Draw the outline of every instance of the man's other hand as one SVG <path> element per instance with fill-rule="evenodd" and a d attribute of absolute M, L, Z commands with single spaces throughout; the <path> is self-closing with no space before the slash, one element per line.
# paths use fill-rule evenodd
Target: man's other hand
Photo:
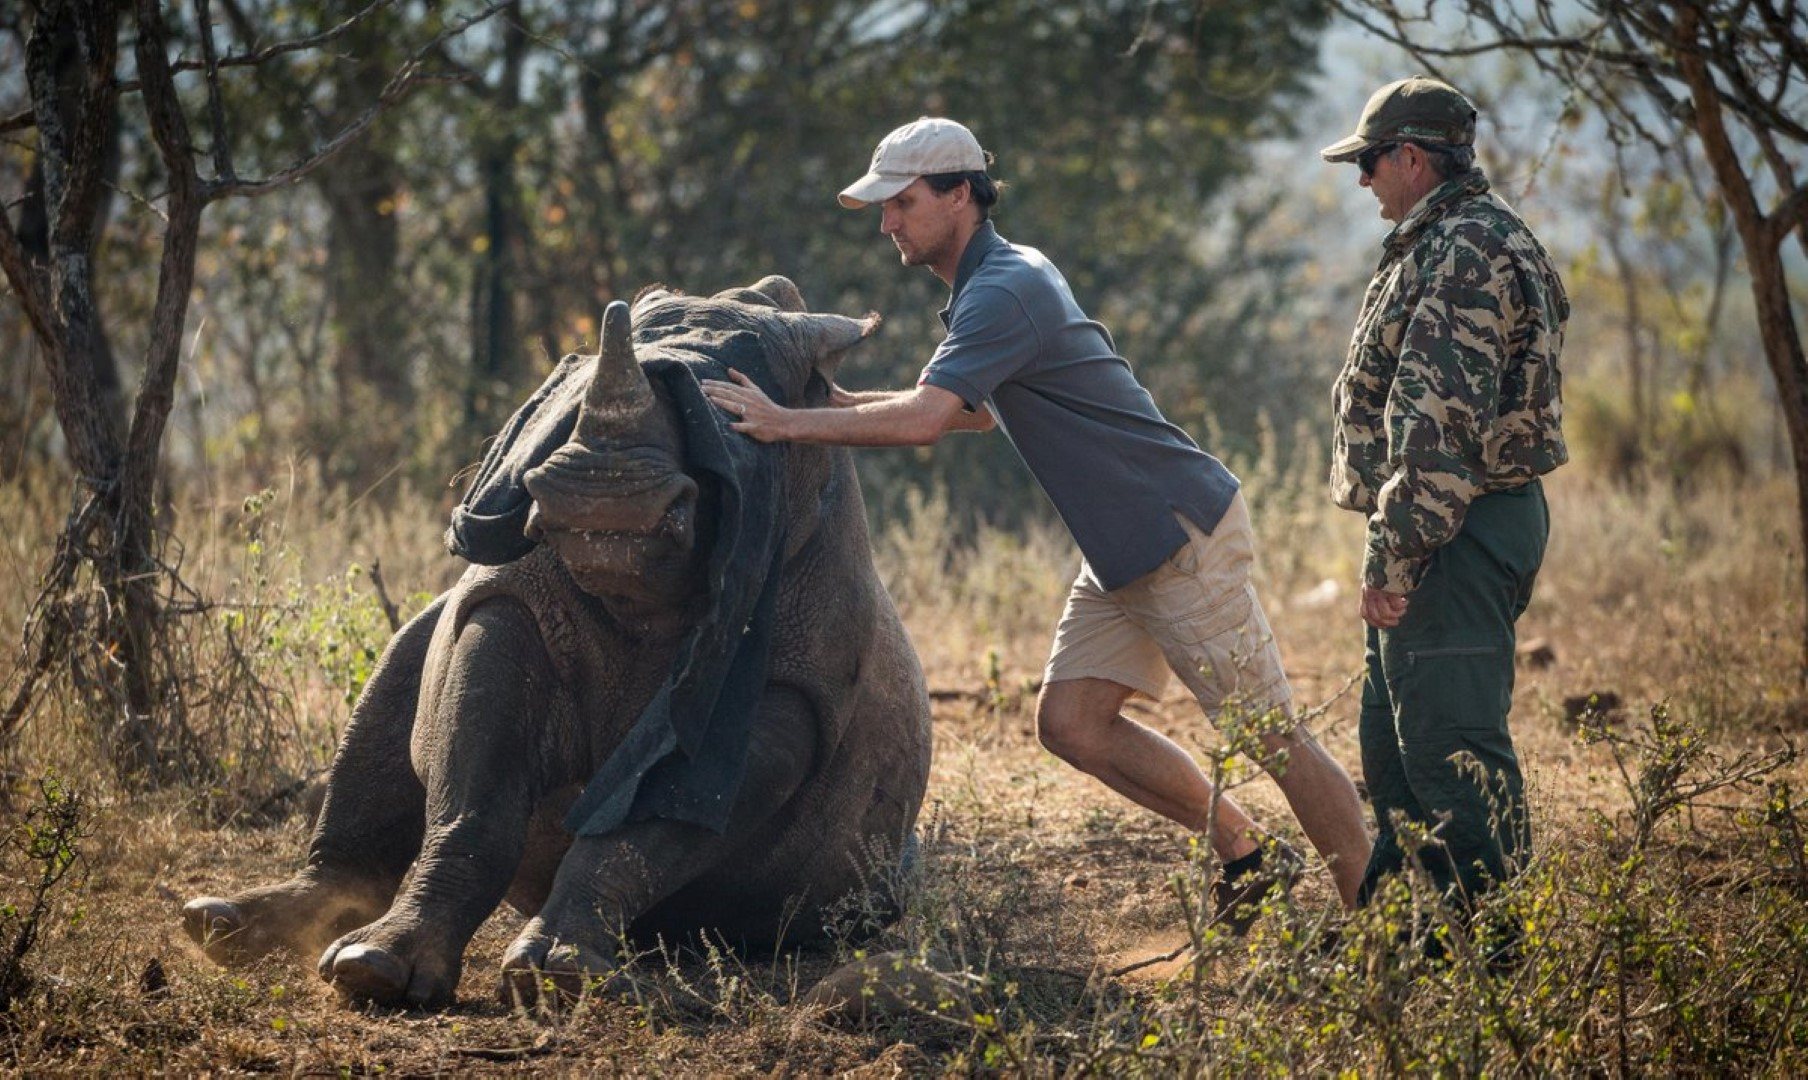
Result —
<path fill-rule="evenodd" d="M 1361 616 L 1367 624 L 1378 629 L 1391 629 L 1397 626 L 1407 611 L 1409 599 L 1406 595 L 1388 592 L 1364 585 L 1361 590 L 1359 608 Z"/>

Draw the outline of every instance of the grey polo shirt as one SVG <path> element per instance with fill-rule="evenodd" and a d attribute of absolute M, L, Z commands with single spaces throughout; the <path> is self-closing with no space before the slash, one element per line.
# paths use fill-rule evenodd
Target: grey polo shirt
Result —
<path fill-rule="evenodd" d="M 1174 513 L 1179 512 L 1209 534 L 1221 519 L 1240 485 L 1235 476 L 1163 417 L 1102 326 L 1084 315 L 1059 271 L 1040 251 L 1006 242 L 988 222 L 971 239 L 960 261 L 950 303 L 940 314 L 948 333 L 917 381 L 956 393 L 970 409 L 987 407 L 1052 502 L 1104 589 L 1119 589 L 1153 570 L 1188 540 Z"/>

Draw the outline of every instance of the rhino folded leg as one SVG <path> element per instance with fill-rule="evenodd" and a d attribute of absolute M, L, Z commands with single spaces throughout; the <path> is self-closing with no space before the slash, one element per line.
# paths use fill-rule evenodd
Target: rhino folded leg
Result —
<path fill-rule="evenodd" d="M 603 836 L 578 838 L 563 860 L 550 897 L 540 913 L 529 920 L 505 954 L 499 996 L 504 1004 L 531 1004 L 549 990 L 557 1001 L 576 999 L 587 986 L 616 977 L 618 965 L 614 959 L 622 931 L 634 917 L 719 861 L 732 847 L 731 837 L 719 836 L 697 825 L 666 821 L 650 821 L 630 825 Z"/>
<path fill-rule="evenodd" d="M 327 796 L 312 838 L 306 867 L 290 880 L 225 897 L 203 896 L 184 905 L 184 930 L 216 963 L 248 963 L 274 951 L 314 952 L 336 935 L 376 917 L 385 910 L 419 848 L 425 793 L 412 774 L 409 750 L 424 661 L 444 599 L 418 614 L 392 638 L 356 706 L 331 768 Z"/>
<path fill-rule="evenodd" d="M 319 962 L 320 975 L 349 996 L 385 1004 L 433 1007 L 451 1002 L 461 972 L 463 948 L 506 893 L 520 859 L 532 806 L 535 763 L 531 752 L 556 683 L 530 613 L 515 600 L 481 604 L 461 629 L 430 731 L 419 739 L 418 758 L 427 792 L 427 827 L 413 874 L 389 911 L 374 922 L 341 937 L 326 949 Z"/>
<path fill-rule="evenodd" d="M 605 835 L 578 838 L 563 859 L 546 904 L 524 927 L 505 955 L 498 997 L 506 1004 L 533 1004 L 549 990 L 554 1001 L 576 998 L 586 986 L 621 980 L 614 957 L 624 929 L 643 913 L 733 854 L 745 855 L 748 842 L 793 795 L 811 771 L 818 722 L 800 696 L 785 688 L 769 688 L 761 702 L 743 781 L 726 831 L 719 835 L 694 824 L 661 820 L 632 823 Z"/>

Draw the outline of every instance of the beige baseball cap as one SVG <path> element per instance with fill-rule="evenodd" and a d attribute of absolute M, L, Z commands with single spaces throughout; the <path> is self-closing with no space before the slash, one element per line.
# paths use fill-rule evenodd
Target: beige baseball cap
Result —
<path fill-rule="evenodd" d="M 960 172 L 984 172 L 987 166 L 985 153 L 971 131 L 957 122 L 940 118 L 922 117 L 891 132 L 876 147 L 867 173 L 839 194 L 839 202 L 846 208 L 859 209 L 895 196 L 921 176 Z"/>

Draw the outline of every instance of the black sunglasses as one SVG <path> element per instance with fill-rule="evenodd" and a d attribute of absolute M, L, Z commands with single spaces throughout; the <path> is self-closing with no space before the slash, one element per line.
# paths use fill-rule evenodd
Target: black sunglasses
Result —
<path fill-rule="evenodd" d="M 1372 175 L 1381 157 L 1392 152 L 1402 144 L 1395 142 L 1378 144 L 1361 153 L 1355 160 L 1363 176 L 1367 177 Z"/>

